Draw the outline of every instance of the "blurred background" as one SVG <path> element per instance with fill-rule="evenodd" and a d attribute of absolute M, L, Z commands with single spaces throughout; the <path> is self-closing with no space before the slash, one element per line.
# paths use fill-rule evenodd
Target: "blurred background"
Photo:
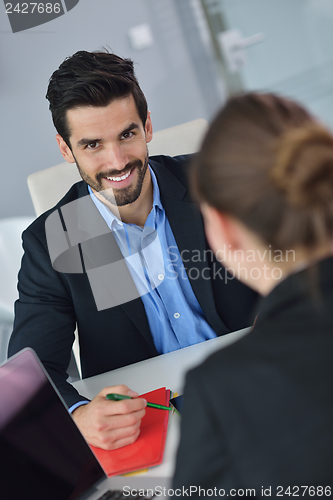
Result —
<path fill-rule="evenodd" d="M 139 82 L 147 98 L 155 131 L 198 118 L 211 119 L 229 95 L 246 90 L 274 91 L 298 99 L 331 128 L 333 124 L 333 0 L 79 0 L 76 6 L 60 17 L 45 24 L 16 33 L 12 33 L 4 2 L 0 6 L 0 98 L 1 120 L 0 248 L 0 362 L 11 329 L 13 300 L 4 276 L 11 264 L 11 256 L 17 251 L 14 264 L 15 281 L 20 257 L 20 238 L 1 229 L 6 222 L 16 234 L 35 216 L 27 185 L 27 175 L 63 162 L 55 140 L 55 133 L 45 96 L 48 81 L 52 73 L 66 57 L 79 50 L 93 51 L 105 47 L 121 56 L 133 59 Z M 9 301 L 10 306 L 6 313 L 1 313 L 1 300 Z M 65 10 L 69 3 L 59 0 Z M 13 0 L 13 8 L 18 2 Z"/>

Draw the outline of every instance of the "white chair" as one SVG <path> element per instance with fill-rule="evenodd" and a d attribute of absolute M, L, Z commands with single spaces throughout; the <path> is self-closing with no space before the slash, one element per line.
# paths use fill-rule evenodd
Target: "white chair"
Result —
<path fill-rule="evenodd" d="M 35 210 L 36 214 L 39 215 L 52 207 L 63 197 L 73 184 L 81 180 L 76 165 L 65 162 L 60 164 L 32 174 L 27 178 L 28 186 Z M 150 156 L 159 155 L 177 156 L 178 155 L 194 153 L 198 151 L 203 137 L 208 127 L 207 121 L 203 119 L 198 119 L 189 122 L 156 132 L 148 146 Z M 76 330 L 75 335 L 75 341 L 73 345 L 73 350 L 79 374 L 81 375 L 81 368 L 79 350 L 78 336 Z"/>
<path fill-rule="evenodd" d="M 9 217 L 11 218 L 0 219 L 0 308 L 0 362 L 6 359 L 7 347 L 10 333 L 12 329 L 12 325 L 14 318 L 14 303 L 18 297 L 17 284 L 17 277 L 20 266 L 23 253 L 21 237 L 22 233 L 33 220 L 33 217 Z"/>

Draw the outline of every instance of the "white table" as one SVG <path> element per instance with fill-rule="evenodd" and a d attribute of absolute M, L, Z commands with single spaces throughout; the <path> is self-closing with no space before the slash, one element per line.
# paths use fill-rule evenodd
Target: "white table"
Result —
<path fill-rule="evenodd" d="M 113 385 L 126 384 L 133 390 L 141 394 L 163 387 L 170 389 L 174 393 L 183 393 L 186 372 L 190 369 L 199 364 L 212 353 L 233 343 L 248 333 L 251 329 L 247 328 L 205 342 L 152 358 L 102 374 L 86 379 L 74 382 L 73 386 L 83 395 L 90 399 L 94 398 L 104 387 Z M 175 457 L 179 440 L 179 430 L 180 418 L 177 413 L 170 414 L 168 432 L 163 462 L 160 466 L 151 469 L 145 474 L 149 476 L 172 477 L 175 463 Z"/>

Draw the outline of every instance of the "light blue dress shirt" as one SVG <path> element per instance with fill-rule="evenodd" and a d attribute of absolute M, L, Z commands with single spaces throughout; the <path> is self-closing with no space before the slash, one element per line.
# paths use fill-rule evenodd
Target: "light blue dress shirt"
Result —
<path fill-rule="evenodd" d="M 150 329 L 156 349 L 160 354 L 169 352 L 217 337 L 215 333 L 206 320 L 190 284 L 173 234 L 161 202 L 159 188 L 155 174 L 150 167 L 153 186 L 153 207 L 143 228 L 133 224 L 127 224 L 118 219 L 94 194 L 88 185 L 91 199 L 113 233 L 134 282 L 140 294 L 146 313 Z M 78 403 L 69 409 L 72 411 L 82 403 Z"/>

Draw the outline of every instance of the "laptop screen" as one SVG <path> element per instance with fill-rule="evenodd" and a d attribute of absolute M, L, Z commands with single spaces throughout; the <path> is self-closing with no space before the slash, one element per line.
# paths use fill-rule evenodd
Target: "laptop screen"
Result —
<path fill-rule="evenodd" d="M 0 366 L 0 442 L 1 498 L 8 500 L 22 498 L 34 498 L 34 500 L 74 500 L 105 476 L 104 472 L 76 426 L 33 351 L 29 349 L 25 349 Z"/>

